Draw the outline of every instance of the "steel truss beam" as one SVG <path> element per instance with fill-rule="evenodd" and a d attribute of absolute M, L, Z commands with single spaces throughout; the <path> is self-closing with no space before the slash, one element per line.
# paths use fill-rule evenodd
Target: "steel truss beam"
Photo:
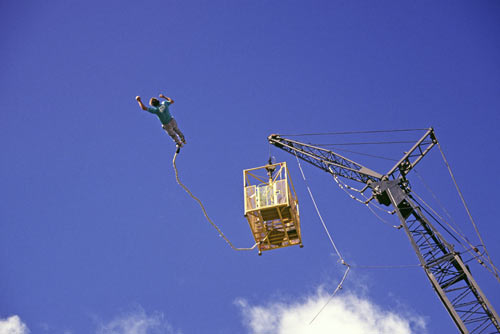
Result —
<path fill-rule="evenodd" d="M 401 178 L 405 179 L 406 176 L 427 153 L 437 144 L 437 140 L 435 136 L 433 128 L 429 128 L 427 131 L 414 145 L 394 166 L 385 176 L 384 179 L 397 179 Z"/>
<path fill-rule="evenodd" d="M 455 252 L 452 245 L 448 243 L 423 214 L 421 210 L 399 185 L 396 181 L 382 181 L 380 186 L 387 192 L 407 235 L 428 278 L 456 325 L 463 334 L 481 334 L 500 333 L 500 323 L 498 315 L 473 278 L 468 267 L 463 262 L 459 253 Z"/>

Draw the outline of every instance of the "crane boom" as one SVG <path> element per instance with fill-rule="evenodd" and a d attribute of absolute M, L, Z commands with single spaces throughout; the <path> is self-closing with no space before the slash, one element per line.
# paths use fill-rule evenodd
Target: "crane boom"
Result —
<path fill-rule="evenodd" d="M 269 143 L 331 174 L 363 183 L 372 190 L 373 196 L 382 204 L 391 205 L 399 218 L 423 269 L 435 291 L 456 325 L 462 334 L 500 333 L 500 318 L 474 279 L 469 269 L 463 262 L 459 252 L 455 251 L 453 245 L 446 241 L 439 232 L 424 215 L 420 207 L 412 197 L 410 188 L 405 176 L 437 143 L 434 131 L 431 127 L 416 143 L 386 174 L 382 175 L 334 152 L 308 144 L 281 137 L 275 134 L 268 136 Z"/>
<path fill-rule="evenodd" d="M 303 160 L 329 173 L 335 174 L 349 179 L 363 183 L 367 183 L 369 180 L 374 181 L 378 181 L 382 179 L 383 175 L 369 169 L 332 151 L 310 145 L 289 139 L 284 138 L 276 134 L 273 134 L 268 137 L 269 142 L 277 147 L 294 154 Z"/>

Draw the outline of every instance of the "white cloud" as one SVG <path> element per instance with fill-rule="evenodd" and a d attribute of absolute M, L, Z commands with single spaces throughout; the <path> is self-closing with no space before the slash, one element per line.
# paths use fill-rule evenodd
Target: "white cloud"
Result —
<path fill-rule="evenodd" d="M 182 334 L 179 331 L 175 331 L 171 325 L 164 319 L 164 314 L 157 312 L 155 312 L 149 316 L 142 308 L 138 308 L 130 312 L 121 315 L 104 324 L 99 325 L 96 334 L 157 334 Z"/>
<path fill-rule="evenodd" d="M 327 303 L 329 296 L 326 292 L 319 290 L 316 295 L 308 297 L 300 302 L 289 303 L 285 302 L 276 302 L 261 306 L 257 305 L 252 306 L 245 300 L 241 299 L 236 302 L 241 309 L 250 334 L 266 334 L 270 333 L 281 334 L 325 334 L 338 333 L 361 334 L 408 334 L 417 333 L 422 334 L 426 332 L 426 327 L 424 319 L 418 316 L 385 310 L 367 299 L 351 294 L 342 293 L 335 296 L 328 304 L 314 321 L 310 324 L 311 320 L 315 317 L 323 306 Z"/>
<path fill-rule="evenodd" d="M 0 334 L 28 334 L 31 332 L 30 331 L 26 325 L 21 320 L 17 314 L 6 319 L 0 319 Z"/>

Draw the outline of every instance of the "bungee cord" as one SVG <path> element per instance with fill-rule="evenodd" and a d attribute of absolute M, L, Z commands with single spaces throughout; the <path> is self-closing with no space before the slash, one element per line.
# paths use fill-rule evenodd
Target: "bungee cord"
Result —
<path fill-rule="evenodd" d="M 195 196 L 192 193 L 180 180 L 178 174 L 178 170 L 176 166 L 176 159 L 179 151 L 178 149 L 175 153 L 172 161 L 176 179 L 178 184 L 199 204 L 207 221 L 216 229 L 220 237 L 222 237 L 226 242 L 233 250 L 240 251 L 253 250 L 259 243 L 255 243 L 252 247 L 248 248 L 239 248 L 235 247 L 231 241 L 226 237 L 218 226 L 210 219 L 202 202 Z"/>

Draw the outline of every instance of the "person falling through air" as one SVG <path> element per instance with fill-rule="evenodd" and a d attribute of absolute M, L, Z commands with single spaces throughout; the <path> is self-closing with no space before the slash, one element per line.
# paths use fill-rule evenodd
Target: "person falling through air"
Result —
<path fill-rule="evenodd" d="M 142 110 L 147 111 L 154 114 L 158 116 L 162 124 L 162 128 L 166 131 L 176 144 L 179 150 L 186 142 L 185 138 L 183 134 L 179 129 L 176 121 L 172 116 L 169 110 L 169 106 L 175 102 L 172 99 L 161 94 L 158 96 L 166 100 L 161 102 L 154 97 L 150 99 L 149 103 L 151 107 L 146 107 L 142 102 L 140 96 L 135 97 Z"/>

